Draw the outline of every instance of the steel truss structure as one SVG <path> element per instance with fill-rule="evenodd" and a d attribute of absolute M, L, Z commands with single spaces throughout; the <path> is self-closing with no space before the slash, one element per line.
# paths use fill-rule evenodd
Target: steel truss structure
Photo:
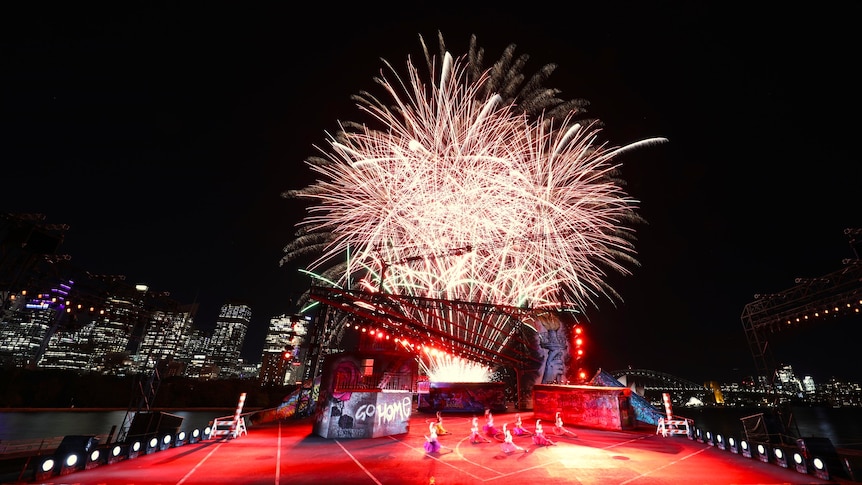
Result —
<path fill-rule="evenodd" d="M 768 334 L 776 333 L 789 326 L 831 316 L 859 315 L 862 304 L 862 260 L 857 259 L 847 261 L 847 265 L 841 269 L 818 278 L 796 280 L 797 285 L 780 293 L 765 295 L 755 295 L 755 300 L 744 307 L 741 318 L 750 349 L 755 362 L 757 375 L 767 379 L 772 379 L 776 366 L 768 340 Z"/>
<path fill-rule="evenodd" d="M 325 333 L 330 336 L 353 324 L 371 324 L 395 337 L 419 344 L 431 345 L 452 354 L 490 367 L 506 366 L 518 369 L 541 365 L 543 361 L 531 352 L 530 339 L 535 336 L 536 330 L 526 322 L 536 314 L 535 310 L 509 306 L 451 300 L 436 299 L 385 293 L 348 290 L 338 288 L 313 286 L 310 290 L 309 297 L 333 309 L 339 314 L 340 318 L 330 318 Z"/>

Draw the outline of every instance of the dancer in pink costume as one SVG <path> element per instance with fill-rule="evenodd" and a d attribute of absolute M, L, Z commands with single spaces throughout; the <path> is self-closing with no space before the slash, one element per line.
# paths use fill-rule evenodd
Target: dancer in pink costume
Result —
<path fill-rule="evenodd" d="M 565 428 L 561 417 L 561 413 L 559 411 L 556 413 L 554 431 L 555 435 L 560 436 L 564 435 L 572 437 L 577 439 L 577 435 L 573 432 Z"/>
<path fill-rule="evenodd" d="M 545 436 L 542 425 L 540 419 L 537 419 L 536 424 L 535 430 L 533 436 L 533 443 L 539 446 L 549 446 L 556 444 Z"/>
<path fill-rule="evenodd" d="M 513 442 L 513 437 L 510 431 L 507 427 L 507 424 L 504 424 L 503 427 L 504 441 L 501 445 L 502 451 L 508 454 L 513 452 L 518 451 L 526 452 L 526 449 L 518 445 Z"/>
<path fill-rule="evenodd" d="M 490 441 L 482 435 L 480 434 L 479 427 L 479 423 L 478 418 L 474 416 L 472 419 L 471 427 L 470 442 L 474 444 L 482 442 L 489 443 Z"/>
<path fill-rule="evenodd" d="M 436 423 L 432 422 L 429 426 L 429 435 L 425 435 L 426 441 L 424 447 L 427 453 L 435 453 L 439 451 L 442 447 L 438 440 L 438 437 L 436 429 Z"/>
<path fill-rule="evenodd" d="M 494 426 L 494 421 L 493 416 L 489 409 L 486 409 L 485 414 L 486 419 L 486 423 L 483 427 L 483 432 L 488 436 L 494 437 L 499 434 L 499 430 Z"/>
<path fill-rule="evenodd" d="M 512 428 L 512 434 L 515 436 L 526 436 L 531 434 L 525 427 L 524 429 L 522 422 L 520 414 L 516 414 L 516 418 Z"/>

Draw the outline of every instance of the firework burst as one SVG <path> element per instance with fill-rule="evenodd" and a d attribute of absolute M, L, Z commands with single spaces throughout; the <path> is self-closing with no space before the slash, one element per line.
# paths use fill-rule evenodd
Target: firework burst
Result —
<path fill-rule="evenodd" d="M 498 95 L 481 96 L 489 76 L 468 77 L 467 63 L 445 52 L 440 60 L 438 83 L 427 85 L 409 60 L 405 79 L 391 67 L 378 80 L 386 95 L 385 103 L 365 92 L 360 97 L 359 109 L 368 116 L 368 124 L 329 139 L 329 148 L 321 151 L 327 163 L 310 164 L 319 180 L 296 195 L 311 200 L 308 216 L 299 224 L 310 234 L 329 234 L 326 250 L 310 269 L 321 268 L 350 251 L 347 269 L 337 284 L 349 287 L 352 274 L 363 288 L 391 293 L 534 308 L 582 308 L 595 305 L 597 296 L 617 297 L 606 282 L 609 272 L 629 274 L 628 265 L 636 264 L 631 224 L 637 217 L 637 204 L 611 176 L 618 168 L 615 158 L 626 149 L 663 140 L 652 139 L 621 147 L 609 147 L 598 140 L 599 126 L 574 123 L 571 114 L 559 119 L 531 118 Z"/>

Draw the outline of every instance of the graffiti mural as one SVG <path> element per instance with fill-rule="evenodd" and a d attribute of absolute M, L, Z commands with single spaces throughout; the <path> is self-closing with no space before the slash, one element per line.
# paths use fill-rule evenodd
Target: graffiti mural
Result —
<path fill-rule="evenodd" d="M 412 411 L 413 395 L 418 369 L 415 360 L 411 354 L 400 352 L 346 352 L 328 356 L 324 362 L 320 390 L 315 416 L 314 433 L 327 438 L 366 438 L 406 433 L 410 415 Z"/>
<path fill-rule="evenodd" d="M 419 394 L 419 410 L 425 412 L 461 412 L 484 413 L 485 409 L 490 409 L 496 412 L 506 412 L 505 384 L 501 382 L 477 383 L 441 383 L 431 382 L 428 392 Z"/>

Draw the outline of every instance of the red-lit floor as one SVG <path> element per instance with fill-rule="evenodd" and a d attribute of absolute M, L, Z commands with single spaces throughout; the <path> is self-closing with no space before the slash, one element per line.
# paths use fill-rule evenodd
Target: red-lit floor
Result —
<path fill-rule="evenodd" d="M 549 422 L 546 431 L 558 445 L 547 447 L 534 447 L 529 437 L 515 437 L 515 443 L 527 448 L 527 452 L 502 453 L 499 441 L 474 445 L 469 442 L 470 424 L 468 416 L 444 416 L 444 425 L 450 433 L 439 437 L 445 447 L 440 454 L 426 455 L 423 446 L 430 416 L 419 413 L 412 416 L 408 434 L 370 439 L 324 439 L 312 434 L 311 420 L 296 420 L 251 427 L 247 434 L 231 440 L 209 440 L 156 452 L 120 462 L 48 478 L 36 483 L 95 485 L 140 485 L 255 484 L 267 485 L 342 484 L 511 484 L 667 484 L 807 484 L 840 483 L 821 479 L 815 475 L 746 457 L 681 436 L 662 437 L 649 428 L 620 432 L 573 428 L 577 438 L 555 437 Z M 495 415 L 497 426 L 513 421 L 514 414 Z M 531 429 L 532 413 L 522 413 L 523 422 Z"/>

